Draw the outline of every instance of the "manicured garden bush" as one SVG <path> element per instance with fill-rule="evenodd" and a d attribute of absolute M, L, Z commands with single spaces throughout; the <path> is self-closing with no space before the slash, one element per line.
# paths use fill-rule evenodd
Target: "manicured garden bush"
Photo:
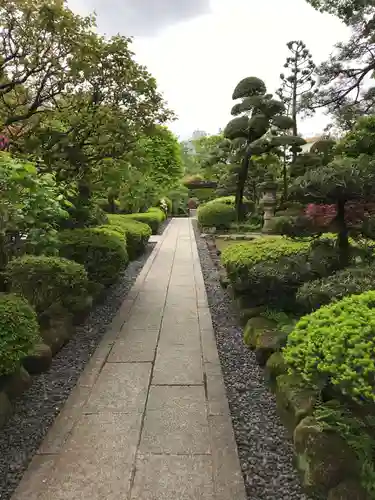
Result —
<path fill-rule="evenodd" d="M 298 290 L 296 298 L 301 310 L 306 313 L 312 312 L 320 307 L 343 298 L 350 295 L 358 294 L 375 289 L 375 266 L 365 266 L 356 268 L 349 268 L 339 271 L 333 275 L 306 283 Z"/>
<path fill-rule="evenodd" d="M 124 216 L 131 220 L 134 220 L 148 225 L 152 229 L 152 234 L 156 235 L 158 231 L 161 224 L 165 219 L 165 215 L 163 211 L 157 208 L 152 208 L 144 213 L 128 214 Z"/>
<path fill-rule="evenodd" d="M 218 229 L 229 229 L 232 223 L 235 221 L 236 217 L 235 210 L 233 206 L 223 203 L 206 203 L 208 204 L 202 205 L 198 208 L 197 215 L 199 224 L 203 227 L 215 227 Z"/>
<path fill-rule="evenodd" d="M 289 336 L 287 346 L 284 350 L 284 357 L 290 368 L 302 377 L 306 384 L 315 387 L 322 389 L 328 385 L 333 386 L 343 394 L 360 401 L 375 402 L 375 291 L 370 291 L 359 295 L 352 295 L 332 304 L 322 307 L 311 314 L 303 317 Z"/>
<path fill-rule="evenodd" d="M 134 260 L 145 251 L 148 241 L 152 233 L 150 226 L 146 224 L 133 220 L 131 220 L 125 216 L 121 215 L 108 215 L 110 224 L 121 229 L 125 232 L 127 248 L 130 260 Z"/>
<path fill-rule="evenodd" d="M 283 257 L 307 255 L 310 247 L 310 242 L 300 242 L 276 236 L 274 237 L 262 237 L 246 243 L 240 243 L 229 246 L 224 250 L 221 256 L 222 262 L 227 271 L 229 279 L 234 282 L 242 279 L 246 279 L 247 273 L 253 265 L 263 262 L 271 263 L 276 262 Z"/>
<path fill-rule="evenodd" d="M 90 280 L 98 284 L 106 286 L 114 283 L 117 279 L 121 271 L 128 263 L 129 259 L 124 240 L 119 233 L 106 229 L 89 228 L 85 229 L 66 230 L 59 233 L 60 245 L 60 255 L 70 260 L 76 261 L 84 266 L 88 274 Z"/>
<path fill-rule="evenodd" d="M 219 197 L 212 200 L 207 203 L 206 205 L 210 205 L 216 203 L 223 203 L 230 206 L 235 207 L 235 196 L 222 196 L 224 197 Z M 254 202 L 244 197 L 243 201 L 244 209 L 246 214 L 247 214 L 253 211 L 255 206 Z"/>
<path fill-rule="evenodd" d="M 30 351 L 36 344 L 41 342 L 39 335 L 39 328 L 35 312 L 25 299 L 19 296 L 12 294 L 0 294 L 0 376 L 12 374 L 20 368 L 22 359 L 26 357 Z"/>
<path fill-rule="evenodd" d="M 65 258 L 27 255 L 13 260 L 8 265 L 6 269 L 6 276 L 11 292 L 18 293 L 24 296 L 34 308 L 38 314 L 44 313 L 54 306 L 62 307 L 70 312 L 78 312 L 86 308 L 89 298 L 89 282 L 87 273 L 85 269 L 81 264 Z"/>

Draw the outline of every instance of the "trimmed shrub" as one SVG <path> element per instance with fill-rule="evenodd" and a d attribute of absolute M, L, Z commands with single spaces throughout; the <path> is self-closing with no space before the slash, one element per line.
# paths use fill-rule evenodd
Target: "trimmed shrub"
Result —
<path fill-rule="evenodd" d="M 121 270 L 128 264 L 129 259 L 124 241 L 118 232 L 104 228 L 88 228 L 86 229 L 67 230 L 59 233 L 60 245 L 60 255 L 70 260 L 76 261 L 84 266 L 88 274 L 90 280 L 101 285 L 108 286 L 116 281 Z"/>
<path fill-rule="evenodd" d="M 375 291 L 370 291 L 363 294 L 350 296 L 332 304 L 322 307 L 311 314 L 303 317 L 289 336 L 287 346 L 284 350 L 284 357 L 290 368 L 301 376 L 308 385 L 322 389 L 328 385 L 333 386 L 343 394 L 362 402 L 375 402 Z"/>
<path fill-rule="evenodd" d="M 199 207 L 197 213 L 198 221 L 202 227 L 215 227 L 219 229 L 229 229 L 231 225 L 236 219 L 235 209 L 230 205 L 222 203 L 208 203 Z"/>
<path fill-rule="evenodd" d="M 212 200 L 207 203 L 207 204 L 222 203 L 235 207 L 235 196 L 226 196 L 222 197 L 219 197 Z M 243 203 L 245 210 L 246 214 L 251 212 L 254 210 L 255 206 L 254 202 L 246 198 L 243 199 Z"/>
<path fill-rule="evenodd" d="M 311 312 L 331 302 L 339 300 L 347 296 L 361 293 L 375 289 L 375 268 L 371 266 L 356 268 L 348 268 L 340 271 L 333 275 L 306 283 L 298 290 L 296 298 L 301 310 L 306 313 Z"/>
<path fill-rule="evenodd" d="M 108 215 L 110 224 L 117 228 L 120 228 L 126 234 L 126 244 L 130 260 L 134 260 L 145 251 L 149 239 L 152 233 L 150 226 L 146 224 L 132 220 L 122 215 Z"/>
<path fill-rule="evenodd" d="M 62 220 L 59 226 L 62 229 L 72 229 L 77 228 L 92 227 L 100 225 L 103 225 L 108 223 L 107 215 L 101 207 L 93 202 L 89 202 L 84 205 L 80 205 L 78 202 L 75 206 L 73 200 L 73 206 L 68 209 L 69 214 L 69 218 Z"/>
<path fill-rule="evenodd" d="M 163 211 L 157 208 L 150 208 L 147 212 L 143 213 L 129 214 L 123 216 L 129 219 L 146 224 L 151 228 L 152 234 L 157 234 L 160 226 L 165 219 L 165 215 Z"/>
<path fill-rule="evenodd" d="M 303 256 L 307 256 L 309 251 L 310 246 L 310 242 L 299 242 L 276 236 L 272 237 L 261 237 L 249 242 L 231 245 L 224 249 L 221 256 L 222 263 L 226 269 L 229 279 L 233 282 L 244 280 L 247 281 L 247 274 L 251 267 L 261 262 L 273 263 L 284 257 L 305 255 Z"/>
<path fill-rule="evenodd" d="M 25 299 L 13 294 L 0 294 L 0 376 L 9 375 L 17 371 L 21 366 L 22 361 L 36 344 L 41 342 L 39 335 L 39 328 L 35 312 Z"/>
<path fill-rule="evenodd" d="M 84 310 L 87 306 L 89 298 L 89 282 L 87 273 L 84 267 L 80 264 L 64 258 L 29 255 L 12 260 L 8 265 L 6 269 L 7 280 L 9 284 L 11 292 L 23 295 L 34 308 L 39 315 L 48 310 L 53 306 L 60 306 L 71 312 L 78 312 Z"/>

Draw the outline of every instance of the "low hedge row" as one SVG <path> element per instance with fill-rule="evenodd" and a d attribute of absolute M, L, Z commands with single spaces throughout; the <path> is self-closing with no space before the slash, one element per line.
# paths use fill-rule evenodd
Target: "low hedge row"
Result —
<path fill-rule="evenodd" d="M 221 258 L 234 292 L 246 296 L 251 306 L 266 304 L 272 307 L 286 308 L 292 310 L 296 309 L 295 297 L 298 290 L 304 283 L 327 276 L 339 269 L 339 257 L 332 241 L 328 239 L 313 243 L 306 241 L 298 242 L 280 237 L 268 237 L 254 240 L 249 242 L 236 244 L 227 247 L 223 252 Z"/>
<path fill-rule="evenodd" d="M 110 225 L 116 226 L 122 230 L 126 236 L 126 244 L 130 260 L 134 260 L 145 251 L 148 241 L 152 233 L 150 226 L 135 220 L 131 220 L 127 217 L 123 215 L 108 215 Z"/>
<path fill-rule="evenodd" d="M 330 276 L 321 279 L 310 281 L 299 288 L 296 297 L 297 303 L 299 304 L 301 312 L 306 313 L 312 312 L 327 304 L 341 299 L 347 296 L 358 294 L 375 289 L 375 266 L 367 265 L 369 266 L 346 268 Z"/>
<path fill-rule="evenodd" d="M 147 212 L 143 213 L 130 214 L 124 215 L 127 219 L 137 221 L 148 225 L 152 229 L 152 234 L 156 235 L 162 222 L 166 219 L 166 215 L 161 209 L 157 208 L 150 208 Z"/>

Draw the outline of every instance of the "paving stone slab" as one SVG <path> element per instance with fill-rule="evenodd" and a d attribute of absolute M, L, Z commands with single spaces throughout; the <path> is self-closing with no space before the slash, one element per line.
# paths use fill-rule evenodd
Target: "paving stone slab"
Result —
<path fill-rule="evenodd" d="M 137 470 L 131 497 L 131 500 L 213 500 L 214 498 L 212 479 L 212 469 L 211 458 L 207 456 L 151 456 L 140 457 L 137 463 Z"/>
<path fill-rule="evenodd" d="M 246 500 L 247 498 L 245 490 L 243 477 L 241 472 L 233 430 L 230 417 L 226 416 L 210 416 L 209 418 L 212 448 L 213 473 L 215 488 L 215 500 Z"/>
<path fill-rule="evenodd" d="M 87 403 L 84 408 L 84 413 L 97 413 L 101 411 L 114 411 L 128 413 L 142 413 L 144 409 L 147 396 L 147 393 L 151 371 L 152 363 L 107 363 L 103 368 L 93 389 Z"/>
<path fill-rule="evenodd" d="M 191 385 L 203 383 L 203 374 L 201 352 L 200 347 L 190 347 L 185 345 L 167 344 L 161 344 L 158 349 L 154 369 L 152 384 L 157 385 L 167 384 L 170 385 Z"/>
<path fill-rule="evenodd" d="M 209 432 L 204 387 L 199 387 L 165 386 L 161 387 L 151 387 L 146 413 L 140 448 L 142 453 L 181 454 L 205 454 L 210 453 L 210 447 Z"/>

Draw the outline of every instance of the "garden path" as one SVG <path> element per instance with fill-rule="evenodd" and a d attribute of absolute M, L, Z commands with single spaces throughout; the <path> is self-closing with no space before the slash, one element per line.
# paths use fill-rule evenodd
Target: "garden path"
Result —
<path fill-rule="evenodd" d="M 242 500 L 246 498 L 205 289 L 191 219 L 172 219 L 162 236 L 74 390 L 31 463 L 11 500 Z"/>

